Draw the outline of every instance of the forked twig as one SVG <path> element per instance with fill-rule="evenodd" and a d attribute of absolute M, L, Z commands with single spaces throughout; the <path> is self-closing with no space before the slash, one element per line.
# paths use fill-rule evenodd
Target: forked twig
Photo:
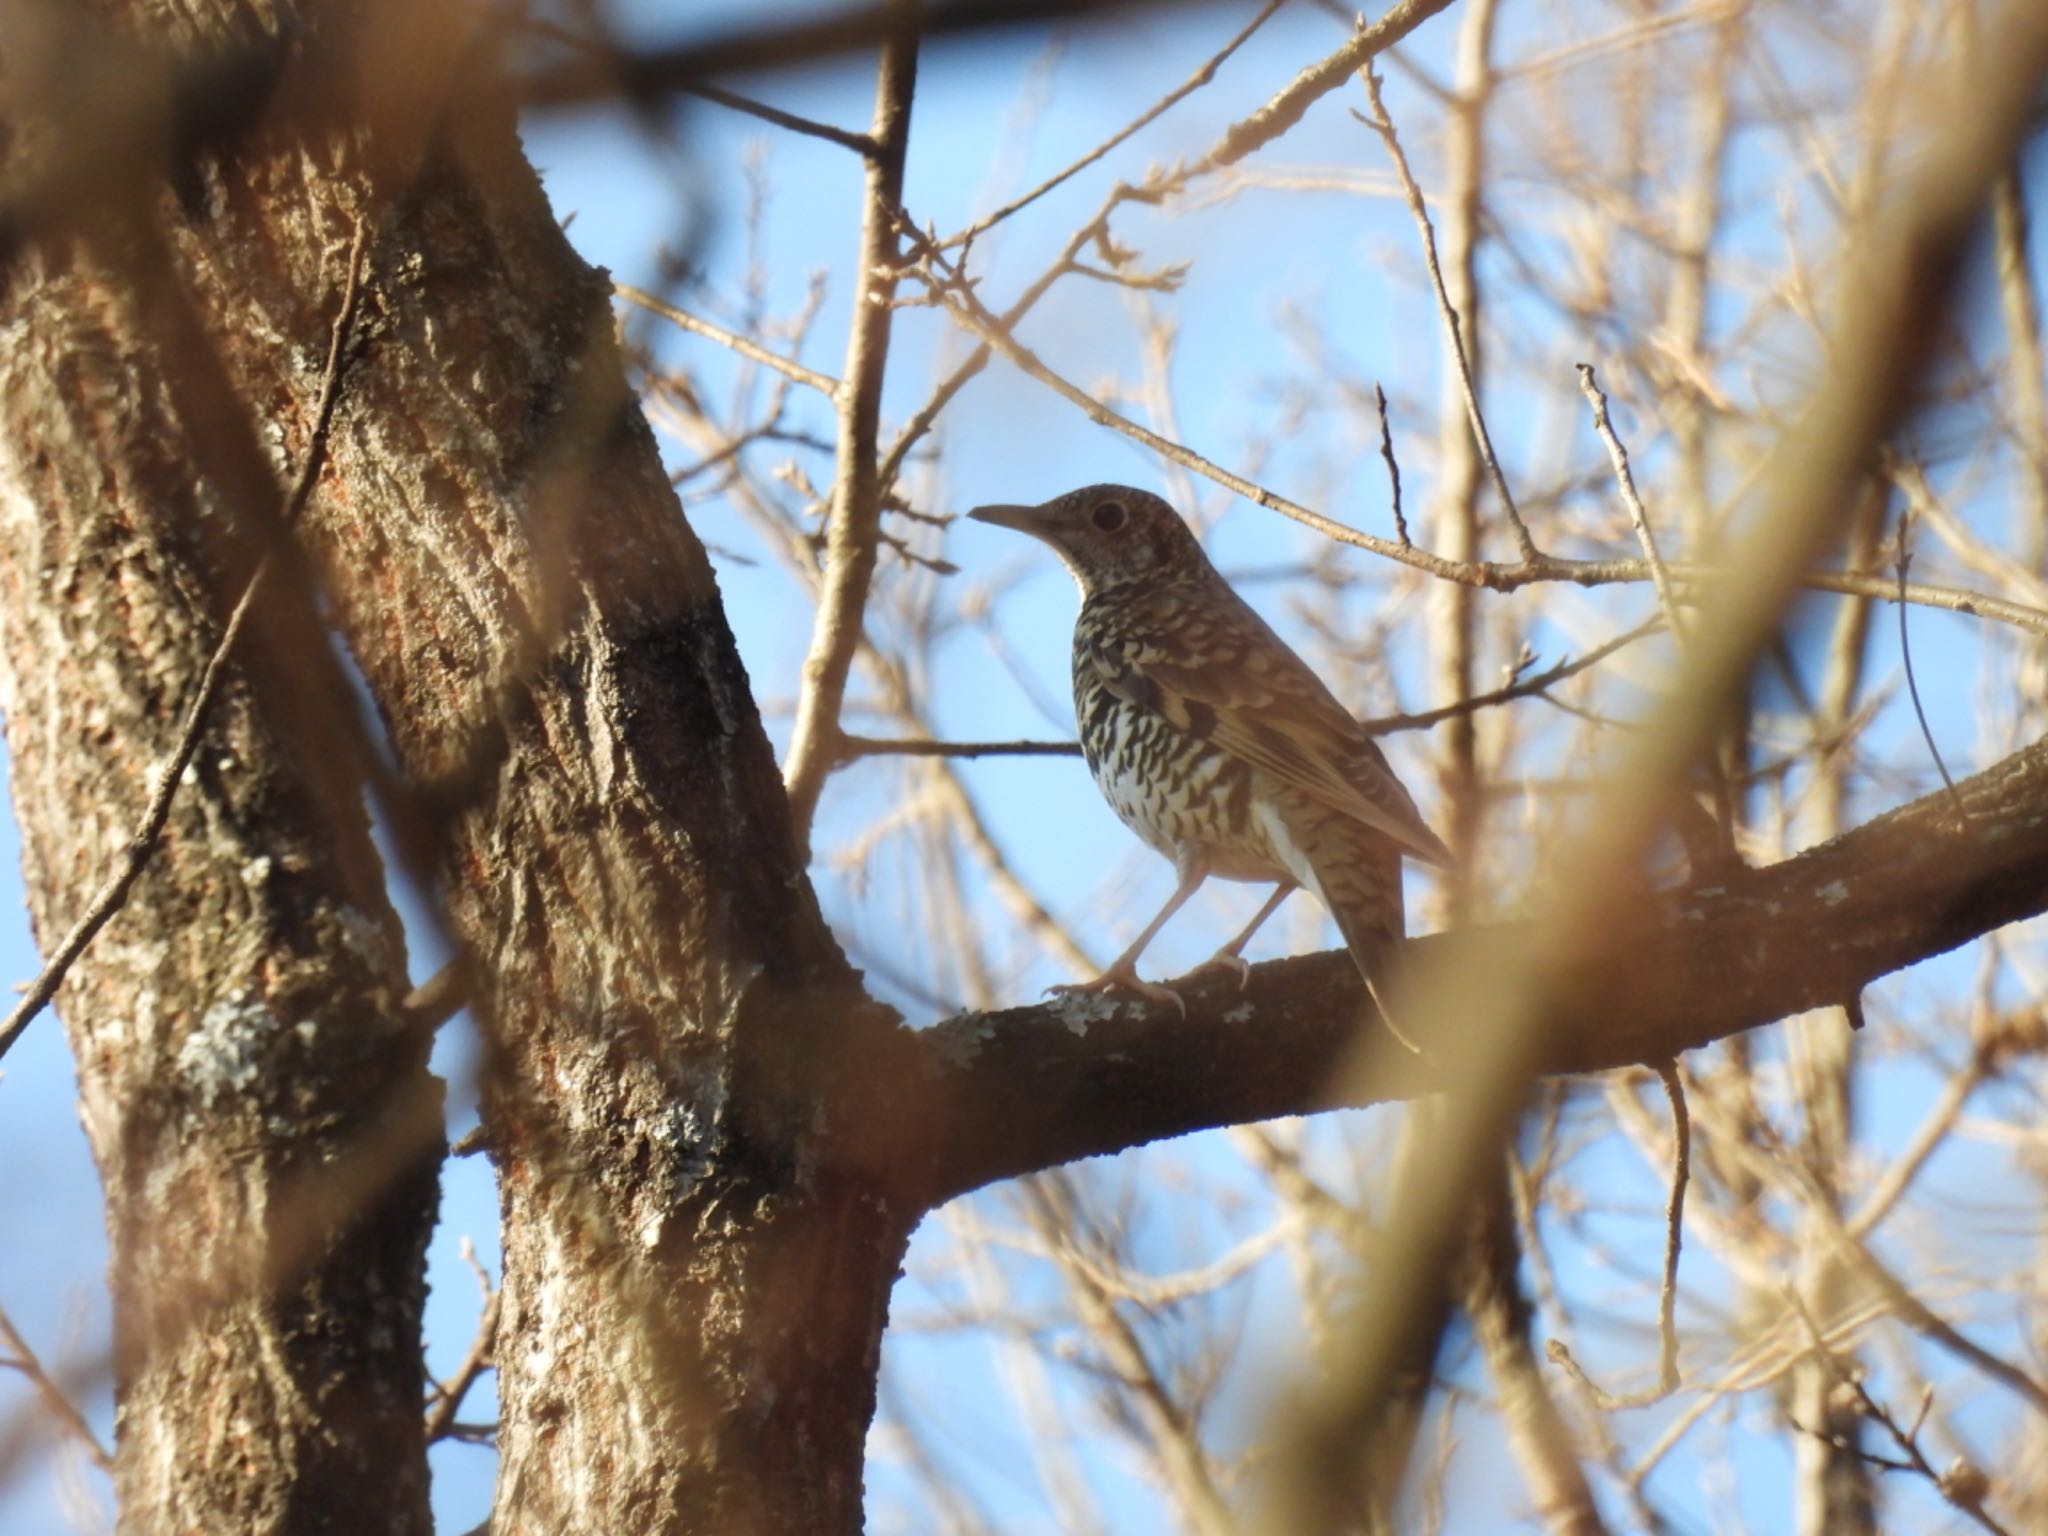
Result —
<path fill-rule="evenodd" d="M 1873 1397 L 1858 1372 L 1844 1366 L 1827 1341 L 1822 1330 L 1796 1286 L 1788 1283 L 1783 1292 L 1805 1328 L 1816 1356 L 1842 1389 L 1851 1395 L 1862 1415 L 1883 1428 L 1906 1458 L 1903 1463 L 1867 1453 L 1858 1453 L 1861 1460 L 1888 1470 L 1912 1471 L 1925 1477 L 1951 1506 L 1956 1508 L 1994 1536 L 2009 1536 L 2007 1528 L 1982 1507 L 1989 1480 L 1972 1464 L 1961 1458 L 1944 1472 L 1937 1472 L 1919 1445 L 1919 1434 L 1931 1405 L 1932 1387 L 1926 1389 L 1911 1429 L 1901 1426 L 1891 1411 Z"/>
<path fill-rule="evenodd" d="M 491 1368 L 502 1307 L 503 1285 L 493 1286 L 478 1260 L 469 1238 L 462 1239 L 461 1253 L 477 1276 L 483 1299 L 477 1330 L 456 1372 L 445 1382 L 437 1382 L 423 1425 L 423 1438 L 428 1445 L 458 1435 L 456 1417 L 465 1398 L 485 1370 Z"/>
<path fill-rule="evenodd" d="M 1674 1062 L 1663 1062 L 1655 1068 L 1668 1096 L 1673 1118 L 1673 1157 L 1666 1213 L 1666 1240 L 1659 1298 L 1659 1360 L 1657 1384 L 1642 1392 L 1621 1396 L 1608 1393 L 1594 1382 L 1561 1339 L 1551 1338 L 1546 1345 L 1546 1357 L 1565 1370 L 1599 1410 L 1610 1412 L 1651 1406 L 1665 1399 L 1681 1385 L 1675 1317 L 1678 1266 L 1682 1244 L 1684 1203 L 1690 1177 L 1691 1122 L 1681 1080 Z"/>
<path fill-rule="evenodd" d="M 1485 693 L 1477 694 L 1431 710 L 1370 718 L 1362 722 L 1367 731 L 1376 735 L 1429 727 L 1458 716 L 1527 697 L 1546 696 L 1551 686 L 1584 672 L 1616 652 L 1664 627 L 1662 617 L 1655 617 L 1600 644 L 1579 657 L 1568 658 L 1539 673 L 1519 679 Z"/>

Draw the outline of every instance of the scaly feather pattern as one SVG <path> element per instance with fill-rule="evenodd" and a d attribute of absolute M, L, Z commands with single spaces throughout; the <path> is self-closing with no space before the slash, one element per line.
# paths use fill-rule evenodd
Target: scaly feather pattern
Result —
<path fill-rule="evenodd" d="M 984 506 L 970 516 L 1032 534 L 1056 550 L 1075 578 L 1083 598 L 1073 640 L 1073 673 L 1079 734 L 1092 775 L 1121 820 L 1174 863 L 1179 879 L 1174 896 L 1119 960 L 1085 990 L 1121 985 L 1173 997 L 1138 980 L 1134 963 L 1151 937 L 1209 875 L 1303 886 L 1331 913 L 1380 1009 L 1393 951 L 1404 934 L 1400 866 L 1403 855 L 1444 866 L 1451 860 L 1374 742 L 1314 673 L 1216 572 L 1186 524 L 1157 496 L 1125 486 L 1089 486 L 1036 507 Z M 1233 946 L 1218 959 L 1240 965 Z"/>

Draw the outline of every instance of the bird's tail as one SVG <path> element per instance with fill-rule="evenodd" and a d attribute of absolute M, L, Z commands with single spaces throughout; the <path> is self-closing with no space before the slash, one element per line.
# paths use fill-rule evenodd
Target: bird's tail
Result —
<path fill-rule="evenodd" d="M 1389 844 L 1383 851 L 1374 850 L 1361 869 L 1361 855 L 1349 855 L 1322 877 L 1323 902 L 1340 931 L 1383 1023 L 1401 1045 L 1419 1054 L 1419 1048 L 1398 1022 L 1389 1001 L 1405 929 L 1399 852 Z"/>
<path fill-rule="evenodd" d="M 1290 871 L 1319 901 L 1334 920 L 1383 1022 L 1399 1042 L 1411 1050 L 1419 1049 L 1396 1021 L 1388 1003 L 1405 929 L 1400 848 L 1392 840 L 1343 816 L 1313 808 L 1283 818 L 1287 846 L 1279 849 Z"/>

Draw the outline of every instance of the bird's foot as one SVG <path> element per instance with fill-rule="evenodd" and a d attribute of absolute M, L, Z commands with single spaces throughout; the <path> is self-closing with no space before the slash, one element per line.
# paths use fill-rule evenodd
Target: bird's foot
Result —
<path fill-rule="evenodd" d="M 1173 989 L 1141 979 L 1133 969 L 1112 967 L 1090 981 L 1049 986 L 1046 990 L 1047 995 L 1058 997 L 1090 995 L 1121 991 L 1133 992 L 1155 1003 L 1172 1002 L 1184 1019 L 1188 1013 L 1185 1000 Z"/>
<path fill-rule="evenodd" d="M 1248 984 L 1252 965 L 1239 954 L 1228 949 L 1220 950 L 1188 973 L 1191 979 L 1213 970 L 1222 970 L 1233 974 L 1237 981 L 1237 990 L 1242 992 Z"/>

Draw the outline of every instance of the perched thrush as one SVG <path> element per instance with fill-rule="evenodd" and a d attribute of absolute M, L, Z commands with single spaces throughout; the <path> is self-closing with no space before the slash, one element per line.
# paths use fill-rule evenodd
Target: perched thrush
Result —
<path fill-rule="evenodd" d="M 1216 960 L 1245 969 L 1236 951 L 1295 886 L 1306 887 L 1333 917 L 1389 1028 L 1385 994 L 1393 952 L 1404 934 L 1401 861 L 1404 855 L 1447 866 L 1451 856 L 1420 815 L 1376 744 L 1302 660 L 1223 580 L 1181 518 L 1159 496 L 1124 486 L 1096 484 L 1036 506 L 984 505 L 968 516 L 1029 534 L 1052 546 L 1074 577 L 1083 598 L 1073 637 L 1073 679 L 1080 740 L 1094 780 L 1122 821 L 1175 865 L 1178 886 L 1162 910 L 1102 976 L 1067 992 L 1124 987 L 1180 1002 L 1176 994 L 1138 980 L 1135 962 L 1155 934 L 1209 876 L 1277 883 L 1274 897 Z"/>

